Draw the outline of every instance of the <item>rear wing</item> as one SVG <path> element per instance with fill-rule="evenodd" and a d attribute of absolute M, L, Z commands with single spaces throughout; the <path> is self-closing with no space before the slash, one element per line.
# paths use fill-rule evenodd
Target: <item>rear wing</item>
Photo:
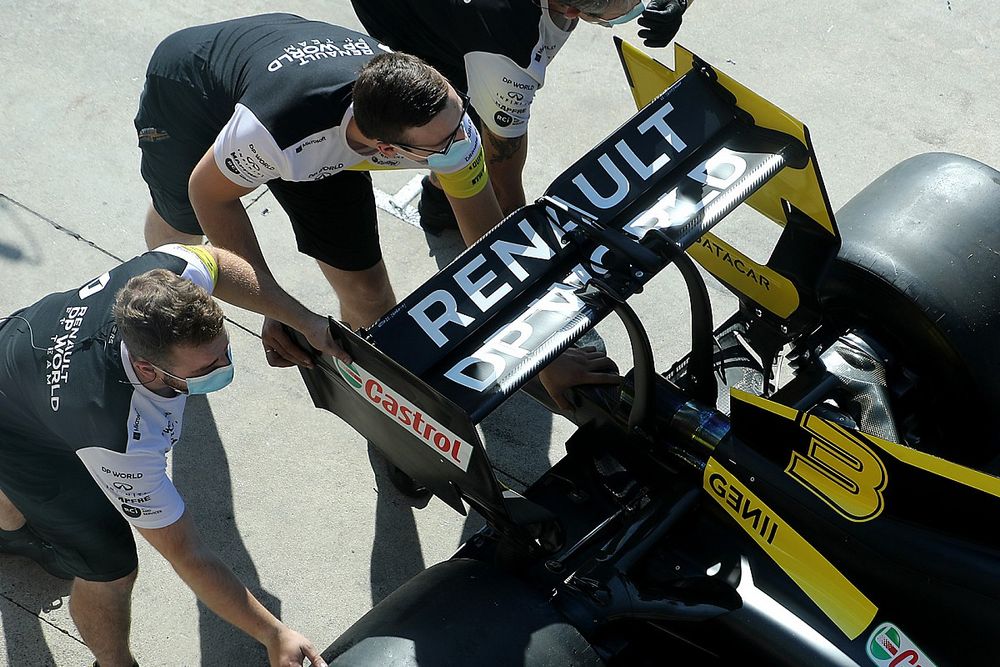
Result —
<path fill-rule="evenodd" d="M 662 91 L 693 72 L 700 72 L 714 81 L 718 92 L 735 103 L 737 116 L 761 130 L 770 130 L 795 139 L 805 150 L 804 161 L 780 170 L 746 200 L 747 204 L 783 229 L 779 242 L 767 263 L 760 264 L 708 231 L 686 250 L 700 264 L 734 292 L 743 302 L 766 313 L 770 322 L 789 332 L 802 328 L 814 317 L 818 308 L 815 287 L 840 247 L 840 237 L 815 156 L 808 128 L 798 120 L 720 71 L 709 66 L 688 50 L 675 43 L 675 68 L 671 70 L 632 46 L 616 38 L 616 44 L 637 108 L 642 108 L 657 98 Z"/>
<path fill-rule="evenodd" d="M 331 326 L 355 361 L 347 366 L 327 357 L 303 374 L 316 405 L 335 412 L 375 444 L 387 458 L 462 512 L 461 498 L 473 505 L 495 526 L 519 523 L 516 498 L 498 486 L 474 426 L 573 342 L 636 292 L 683 251 L 689 252 L 735 291 L 760 317 L 787 332 L 808 328 L 818 308 L 813 290 L 823 266 L 836 255 L 839 239 L 806 129 L 794 119 L 678 46 L 676 73 L 616 39 L 640 111 L 558 177 L 539 200 L 513 213 L 369 328 L 354 334 L 334 322 Z M 770 263 L 757 264 L 709 231 L 744 200 L 786 228 Z"/>

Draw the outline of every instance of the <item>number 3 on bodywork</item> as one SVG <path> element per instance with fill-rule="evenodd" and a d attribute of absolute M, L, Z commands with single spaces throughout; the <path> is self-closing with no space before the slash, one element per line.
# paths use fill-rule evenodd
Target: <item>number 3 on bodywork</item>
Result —
<path fill-rule="evenodd" d="M 805 454 L 793 450 L 786 471 L 789 475 L 811 491 L 844 517 L 852 521 L 868 521 L 877 517 L 884 507 L 883 491 L 887 482 L 887 473 L 884 465 L 872 449 L 848 431 L 833 423 L 805 413 L 800 420 L 800 426 L 813 436 Z"/>

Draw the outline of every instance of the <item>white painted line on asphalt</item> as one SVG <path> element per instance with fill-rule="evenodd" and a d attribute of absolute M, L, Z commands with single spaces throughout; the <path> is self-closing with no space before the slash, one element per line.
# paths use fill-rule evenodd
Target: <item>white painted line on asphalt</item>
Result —
<path fill-rule="evenodd" d="M 419 194 L 422 188 L 422 184 L 423 176 L 417 174 L 392 197 L 393 202 L 397 205 L 401 207 L 405 206 Z"/>
<path fill-rule="evenodd" d="M 415 176 L 394 195 L 390 195 L 378 188 L 374 188 L 375 199 L 377 208 L 384 211 L 408 224 L 419 227 L 419 214 L 416 208 L 407 203 L 418 195 L 421 187 L 422 174 Z"/>

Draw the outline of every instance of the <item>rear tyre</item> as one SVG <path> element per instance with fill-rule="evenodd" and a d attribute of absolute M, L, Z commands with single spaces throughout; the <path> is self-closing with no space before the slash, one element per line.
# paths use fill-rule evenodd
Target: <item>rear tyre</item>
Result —
<path fill-rule="evenodd" d="M 332 665 L 391 665 L 398 667 L 457 665 L 522 665 L 526 667 L 595 667 L 603 663 L 581 634 L 556 612 L 548 600 L 522 581 L 483 562 L 467 559 L 453 559 L 424 570 L 394 592 L 348 629 L 322 656 Z"/>
<path fill-rule="evenodd" d="M 998 408 L 1000 404 L 1000 172 L 971 159 L 952 154 L 935 153 L 916 156 L 897 165 L 860 192 L 836 214 L 844 244 L 820 295 L 829 318 L 840 326 L 859 327 L 873 334 L 910 373 L 905 379 L 914 383 L 910 392 L 900 392 L 904 377 L 897 378 L 897 395 L 904 393 L 905 410 L 896 409 L 897 419 L 912 415 L 902 429 L 909 444 L 963 463 L 983 467 L 1000 452 Z"/>

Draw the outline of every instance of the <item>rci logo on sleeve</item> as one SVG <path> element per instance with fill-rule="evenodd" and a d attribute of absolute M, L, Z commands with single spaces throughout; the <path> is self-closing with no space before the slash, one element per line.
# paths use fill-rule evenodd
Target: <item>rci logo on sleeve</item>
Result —
<path fill-rule="evenodd" d="M 930 660 L 902 631 L 890 623 L 883 623 L 872 634 L 866 647 L 867 655 L 878 667 L 936 667 L 935 663 Z"/>
<path fill-rule="evenodd" d="M 122 502 L 121 506 L 122 512 L 127 516 L 133 518 L 138 518 L 142 515 L 142 511 L 138 508 L 128 504 Z"/>

